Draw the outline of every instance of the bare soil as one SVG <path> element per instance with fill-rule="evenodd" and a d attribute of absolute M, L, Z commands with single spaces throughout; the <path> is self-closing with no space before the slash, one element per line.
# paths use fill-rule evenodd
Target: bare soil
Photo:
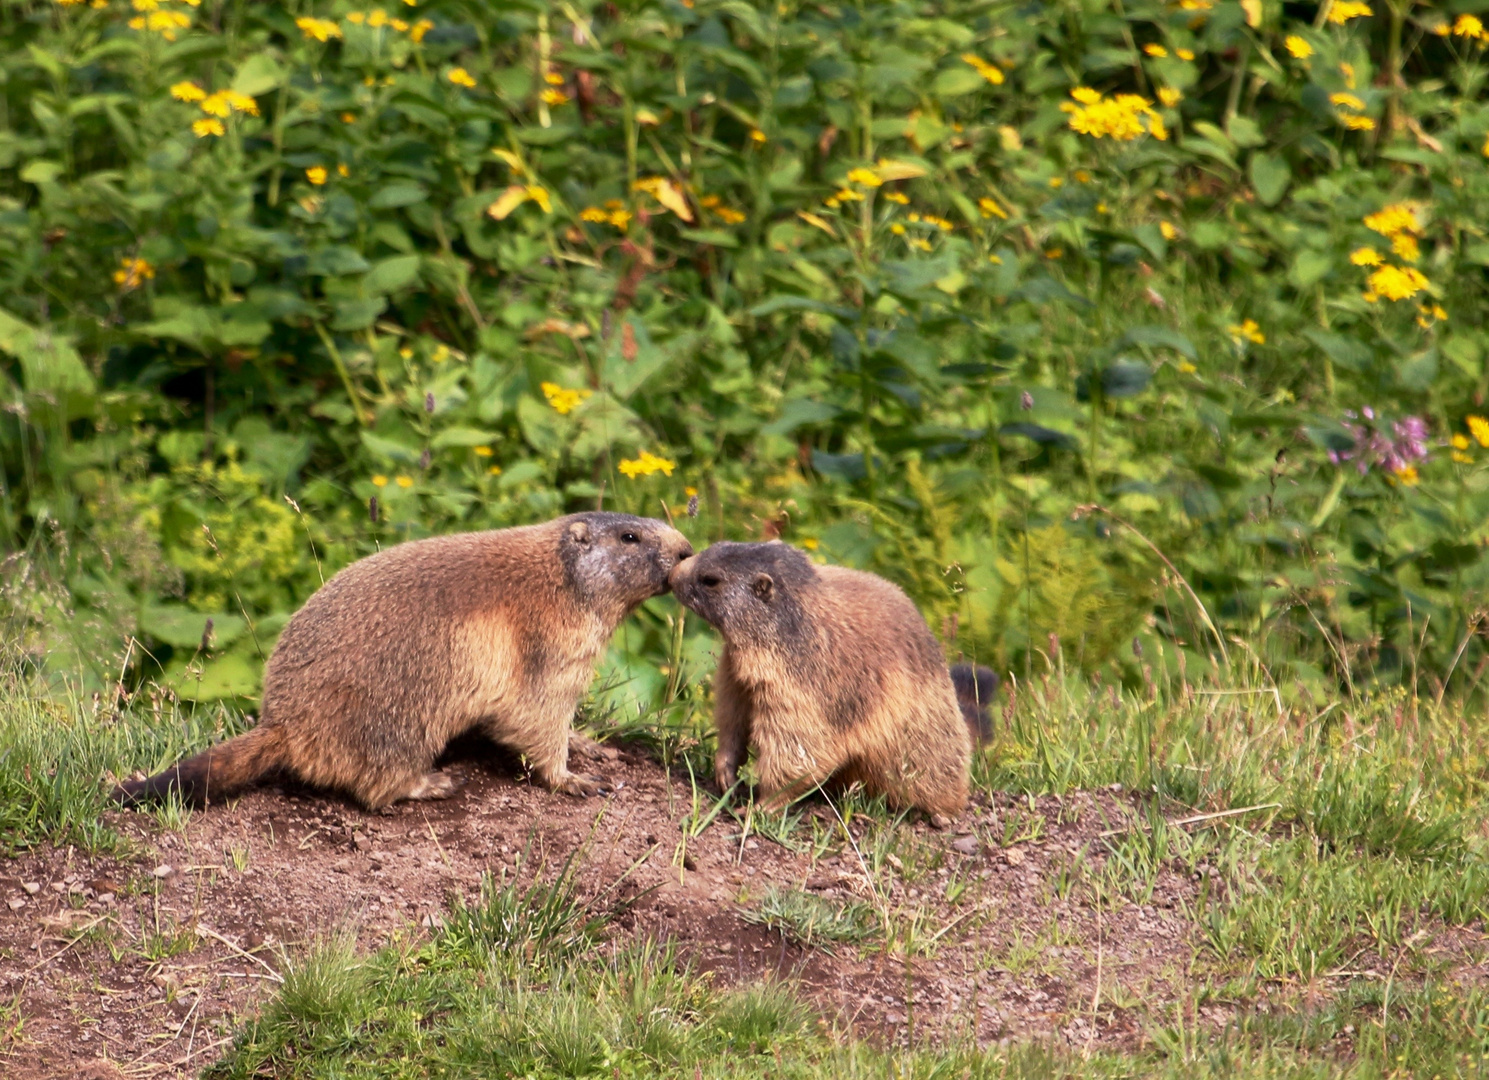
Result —
<path fill-rule="evenodd" d="M 1080 1047 L 1134 1046 L 1143 1036 L 1139 1015 L 1174 999 L 1190 976 L 1193 929 L 1181 913 L 1197 883 L 1165 870 L 1150 905 L 1100 909 L 1086 905 L 1079 888 L 1060 899 L 1059 876 L 1081 850 L 1099 850 L 1098 835 L 1132 818 L 1132 798 L 1114 790 L 1056 798 L 982 801 L 942 832 L 915 821 L 910 857 L 872 886 L 857 853 L 840 845 L 820 861 L 754 835 L 741 840 L 739 823 L 726 814 L 679 850 L 692 787 L 639 750 L 612 750 L 600 768 L 617 787 L 612 797 L 577 801 L 534 786 L 510 763 L 486 753 L 458 762 L 470 783 L 448 802 L 402 804 L 372 815 L 333 797 L 291 788 L 265 788 L 193 815 L 183 833 L 161 829 L 151 815 L 120 812 L 115 821 L 138 853 L 130 859 L 89 858 L 71 849 L 40 850 L 0 865 L 0 1064 L 9 1078 L 192 1075 L 221 1053 L 236 1026 L 273 992 L 281 958 L 330 933 L 350 930 L 365 949 L 429 933 L 457 892 L 474 901 L 483 870 L 511 875 L 525 849 L 521 873 L 550 875 L 578 848 L 581 892 L 602 907 L 640 896 L 610 924 L 612 948 L 638 937 L 671 938 L 696 966 L 727 982 L 788 977 L 824 1014 L 868 1037 L 896 1042 L 974 1033 L 978 1041 L 1048 1039 Z M 840 898 L 865 898 L 894 913 L 896 926 L 916 925 L 917 956 L 880 948 L 809 949 L 741 917 L 771 885 Z M 1037 822 L 1043 833 L 1004 848 L 1002 842 Z M 953 904 L 945 898 L 951 881 L 967 886 Z M 835 823 L 833 808 L 822 802 L 810 811 Z"/>

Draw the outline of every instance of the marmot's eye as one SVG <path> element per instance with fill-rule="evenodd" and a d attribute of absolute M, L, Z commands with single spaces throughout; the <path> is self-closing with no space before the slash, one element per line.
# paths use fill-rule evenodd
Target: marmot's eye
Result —
<path fill-rule="evenodd" d="M 629 532 L 621 534 L 621 540 L 625 543 L 632 544 L 639 543 L 639 538 L 636 533 Z"/>
<path fill-rule="evenodd" d="M 706 587 L 714 587 L 720 584 L 720 578 L 714 575 L 709 574 L 707 575 L 701 575 L 698 580 L 700 584 Z"/>

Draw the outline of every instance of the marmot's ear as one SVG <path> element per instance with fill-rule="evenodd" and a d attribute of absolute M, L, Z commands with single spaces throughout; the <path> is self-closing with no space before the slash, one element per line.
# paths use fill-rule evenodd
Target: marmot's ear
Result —
<path fill-rule="evenodd" d="M 590 544 L 590 531 L 587 522 L 580 520 L 571 523 L 568 528 L 569 537 L 576 543 L 582 546 Z"/>
<path fill-rule="evenodd" d="M 769 603 L 773 595 L 774 587 L 774 581 L 768 573 L 762 571 L 757 574 L 751 584 L 751 591 L 763 602 Z"/>

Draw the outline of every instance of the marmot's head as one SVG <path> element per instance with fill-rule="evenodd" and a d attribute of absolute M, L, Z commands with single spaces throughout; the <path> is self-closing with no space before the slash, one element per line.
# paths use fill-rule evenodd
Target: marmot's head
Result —
<path fill-rule="evenodd" d="M 671 585 L 679 601 L 715 626 L 731 644 L 746 647 L 788 646 L 801 640 L 807 617 L 802 593 L 813 584 L 817 572 L 803 552 L 778 541 L 765 543 L 717 542 L 695 557 L 679 564 L 671 575 Z"/>
<path fill-rule="evenodd" d="M 694 555 L 688 539 L 663 521 L 608 512 L 587 512 L 559 518 L 560 552 L 567 578 L 587 600 L 604 605 L 614 601 L 629 610 L 649 598 L 667 592 L 669 575 L 678 564 Z"/>

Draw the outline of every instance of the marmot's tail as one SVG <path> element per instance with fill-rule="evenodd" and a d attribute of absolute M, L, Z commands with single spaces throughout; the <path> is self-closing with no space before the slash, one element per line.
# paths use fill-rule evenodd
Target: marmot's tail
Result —
<path fill-rule="evenodd" d="M 112 799 L 124 806 L 133 806 L 148 800 L 163 799 L 176 792 L 187 805 L 203 806 L 212 798 L 225 798 L 254 783 L 285 764 L 283 729 L 275 725 L 261 725 L 248 732 L 181 761 L 162 772 L 144 780 L 122 782 L 111 792 Z"/>
<path fill-rule="evenodd" d="M 992 721 L 989 706 L 996 694 L 1000 683 L 998 675 L 988 667 L 966 664 L 958 664 L 950 668 L 950 674 L 960 709 L 975 742 L 981 744 L 991 739 L 993 732 Z"/>

